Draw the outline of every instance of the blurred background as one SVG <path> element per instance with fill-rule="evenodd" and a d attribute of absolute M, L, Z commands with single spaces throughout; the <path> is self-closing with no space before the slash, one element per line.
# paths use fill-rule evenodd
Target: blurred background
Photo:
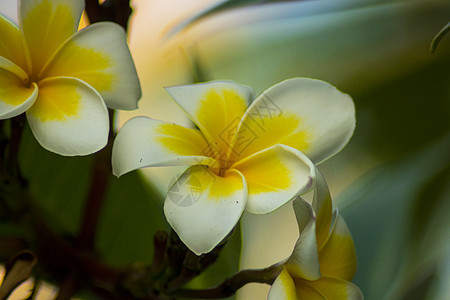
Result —
<path fill-rule="evenodd" d="M 163 87 L 207 80 L 226 79 L 251 86 L 259 93 L 282 80 L 293 77 L 309 77 L 325 80 L 353 97 L 356 108 L 357 126 L 353 137 L 347 147 L 337 155 L 319 166 L 329 184 L 334 200 L 347 222 L 354 237 L 358 259 L 358 269 L 354 281 L 362 290 L 366 299 L 450 299 L 450 137 L 450 36 L 445 36 L 433 54 L 428 50 L 434 37 L 450 20 L 450 2 L 445 0 L 383 0 L 229 1 L 135 0 L 133 4 L 134 13 L 130 22 L 129 43 L 141 81 L 144 94 L 138 111 L 119 113 L 117 128 L 134 115 L 145 115 L 153 118 L 190 125 L 182 112 L 164 91 Z M 98 245 L 104 261 L 116 265 L 151 259 L 151 235 L 163 222 L 160 208 L 169 181 L 180 169 L 145 169 L 145 192 L 151 194 L 151 202 L 143 198 L 138 206 L 111 201 L 104 214 Z M 267 215 L 245 214 L 241 222 L 242 244 L 241 268 L 265 267 L 287 257 L 292 250 L 298 235 L 294 216 L 290 205 L 286 205 L 279 210 Z M 63 232 L 75 231 L 80 209 L 75 197 L 63 205 L 56 200 L 43 199 L 41 205 Z M 270 286 L 252 283 L 238 292 L 238 299 L 265 299 Z M 17 19 L 16 0 L 1 0 L 0 12 L 13 20 Z M 230 246 L 215 272 L 239 255 L 239 246 Z M 34 163 L 30 153 L 23 153 L 24 165 Z M 35 195 L 43 195 L 48 192 L 36 186 Z M 29 167 L 31 177 L 39 175 Z"/>

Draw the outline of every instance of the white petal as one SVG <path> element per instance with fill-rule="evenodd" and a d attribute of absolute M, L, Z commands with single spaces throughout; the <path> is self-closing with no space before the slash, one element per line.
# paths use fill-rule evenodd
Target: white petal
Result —
<path fill-rule="evenodd" d="M 236 136 L 246 135 L 244 131 L 249 132 L 259 137 L 240 152 L 241 158 L 276 144 L 283 144 L 301 151 L 305 154 L 315 163 L 319 163 L 340 151 L 346 144 L 352 135 L 355 125 L 355 113 L 352 99 L 327 83 L 319 80 L 304 78 L 294 78 L 282 82 L 270 88 L 261 94 L 252 104 L 246 113 L 239 130 Z"/>
<path fill-rule="evenodd" d="M 293 207 L 297 221 L 297 222 L 299 229 L 299 233 L 301 234 L 310 221 L 310 220 L 315 219 L 313 210 L 312 209 L 311 205 L 300 197 L 297 197 L 293 202 Z"/>
<path fill-rule="evenodd" d="M 205 165 L 211 165 L 215 163 L 214 159 L 204 156 L 204 153 L 209 146 L 199 131 L 171 123 L 167 123 L 145 117 L 135 117 L 127 122 L 120 130 L 114 142 L 112 154 L 112 160 L 113 172 L 117 177 L 136 169 L 146 167 L 164 166 Z"/>
<path fill-rule="evenodd" d="M 72 78 L 53 78 L 39 82 L 39 93 L 38 98 L 34 104 L 27 112 L 27 118 L 34 135 L 41 145 L 48 150 L 56 153 L 62 155 L 70 156 L 90 154 L 99 150 L 105 146 L 107 142 L 109 129 L 109 119 L 107 109 L 100 95 L 91 87 L 82 81 Z"/>
<path fill-rule="evenodd" d="M 137 108 L 137 103 L 141 96 L 141 90 L 139 81 L 127 43 L 126 35 L 123 29 L 119 25 L 109 22 L 101 22 L 89 26 L 78 32 L 70 38 L 52 59 L 43 71 L 40 77 L 67 76 L 74 77 L 82 80 L 86 82 L 96 89 L 102 96 L 108 108 L 129 110 Z"/>
<path fill-rule="evenodd" d="M 312 185 L 315 169 L 311 161 L 298 150 L 282 145 L 276 145 L 244 159 L 236 163 L 231 167 L 240 171 L 245 177 L 248 187 L 249 192 L 246 210 L 252 213 L 263 214 L 273 211 L 287 202 L 297 195 L 308 191 Z"/>
<path fill-rule="evenodd" d="M 239 172 L 232 170 L 228 171 L 224 177 L 220 177 L 211 172 L 208 167 L 202 166 L 194 166 L 187 169 L 185 173 L 176 180 L 166 196 L 164 207 L 165 215 L 169 223 L 189 249 L 198 255 L 209 252 L 223 240 L 228 235 L 238 222 L 246 205 L 247 187 L 244 178 Z"/>
<path fill-rule="evenodd" d="M 300 234 L 293 251 L 286 265 L 287 268 L 290 274 L 296 278 L 300 278 L 310 280 L 316 280 L 321 277 L 318 251 L 317 246 L 315 228 L 315 219 L 311 219 Z"/>
<path fill-rule="evenodd" d="M 315 212 L 316 218 L 316 223 L 317 241 L 319 249 L 323 247 L 326 241 L 329 237 L 331 230 L 331 225 L 333 217 L 333 206 L 329 189 L 325 180 L 321 173 L 316 168 L 316 180 L 314 190 L 314 195 L 312 203 Z"/>

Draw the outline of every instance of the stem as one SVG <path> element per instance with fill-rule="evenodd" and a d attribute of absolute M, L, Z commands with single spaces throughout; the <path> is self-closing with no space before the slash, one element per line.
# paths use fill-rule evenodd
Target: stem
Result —
<path fill-rule="evenodd" d="M 18 116 L 11 119 L 11 134 L 9 143 L 9 147 L 7 153 L 6 163 L 6 167 L 10 174 L 11 178 L 17 178 L 19 182 L 23 181 L 21 176 L 19 167 L 18 162 L 18 156 L 22 134 L 25 126 L 25 116 L 26 115 L 22 114 Z"/>
<path fill-rule="evenodd" d="M 70 300 L 79 288 L 80 285 L 78 280 L 74 274 L 69 274 L 64 280 L 61 284 L 57 295 L 55 299 L 56 300 Z"/>
<path fill-rule="evenodd" d="M 216 299 L 229 297 L 235 294 L 236 291 L 248 283 L 261 283 L 272 284 L 281 272 L 284 266 L 284 263 L 279 263 L 264 269 L 242 270 L 226 280 L 221 284 L 214 288 L 201 290 L 189 289 L 180 289 L 172 295 L 175 297 L 194 299 Z"/>
<path fill-rule="evenodd" d="M 132 8 L 130 6 L 130 0 L 107 0 L 100 5 L 98 0 L 85 0 L 85 9 L 90 22 L 94 23 L 102 21 L 111 21 L 116 23 L 123 27 L 126 32 L 128 25 L 128 21 L 130 16 L 132 12 Z"/>
<path fill-rule="evenodd" d="M 113 125 L 114 112 L 109 109 L 110 123 L 110 129 L 108 143 L 105 148 L 96 154 L 94 158 L 94 162 L 92 179 L 88 195 L 86 201 L 83 218 L 78 240 L 77 246 L 81 249 L 90 251 L 94 249 L 94 245 L 99 221 L 99 217 L 102 210 L 102 206 L 106 195 L 109 180 L 111 172 L 111 166 L 110 161 L 112 150 L 112 142 L 114 138 Z"/>

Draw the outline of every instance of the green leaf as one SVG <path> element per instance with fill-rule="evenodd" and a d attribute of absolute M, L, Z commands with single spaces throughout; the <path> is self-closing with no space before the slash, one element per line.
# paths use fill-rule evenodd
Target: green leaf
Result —
<path fill-rule="evenodd" d="M 163 215 L 163 200 L 160 194 L 141 177 L 139 172 L 133 172 L 118 178 L 111 178 L 110 186 L 102 215 L 97 242 L 105 262 L 116 265 L 127 264 L 135 262 L 151 262 L 153 251 L 153 235 L 158 230 L 167 230 L 168 226 Z"/>
<path fill-rule="evenodd" d="M 162 209 L 162 197 L 155 189 L 141 178 L 138 172 L 134 172 L 127 175 L 117 178 L 110 174 L 106 197 L 103 204 L 97 233 L 96 248 L 102 259 L 107 263 L 118 265 L 139 261 L 150 262 L 152 257 L 153 245 L 153 234 L 156 230 L 167 228 Z M 19 157 L 23 176 L 28 180 L 32 196 L 35 203 L 42 212 L 44 218 L 53 231 L 62 236 L 77 236 L 81 222 L 86 198 L 90 184 L 93 156 L 79 157 L 63 157 L 47 151 L 38 144 L 27 126 L 22 140 Z"/>
<path fill-rule="evenodd" d="M 207 268 L 204 272 L 189 283 L 187 287 L 195 289 L 201 289 L 214 287 L 222 283 L 227 278 L 239 271 L 239 266 L 241 247 L 241 235 L 240 226 L 238 225 L 230 239 L 221 251 L 219 257 L 216 262 Z M 231 300 L 236 298 L 233 296 L 225 299 Z"/>
<path fill-rule="evenodd" d="M 447 135 L 436 143 L 410 156 L 377 168 L 359 180 L 345 193 L 338 199 L 338 203 L 352 233 L 355 243 L 359 263 L 355 281 L 363 291 L 366 299 L 421 299 L 410 296 L 426 294 L 436 272 L 436 268 L 445 258 L 450 246 L 448 239 L 450 224 L 447 214 L 450 208 L 449 172 L 450 162 L 448 155 L 450 151 L 450 136 Z"/>
<path fill-rule="evenodd" d="M 226 0 L 222 1 L 211 6 L 184 20 L 172 28 L 167 34 L 168 38 L 169 37 L 177 33 L 196 22 L 208 17 L 217 13 L 226 11 L 232 9 L 240 8 L 255 5 L 265 4 L 279 2 L 295 2 L 306 1 L 304 0 Z"/>

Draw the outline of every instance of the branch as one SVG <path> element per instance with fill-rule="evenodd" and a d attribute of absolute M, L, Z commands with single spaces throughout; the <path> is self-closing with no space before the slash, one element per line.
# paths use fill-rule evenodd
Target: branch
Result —
<path fill-rule="evenodd" d="M 226 280 L 221 284 L 214 288 L 201 290 L 189 289 L 181 289 L 173 293 L 172 296 L 176 297 L 194 299 L 216 299 L 229 297 L 233 295 L 242 287 L 248 283 L 261 283 L 272 284 L 281 272 L 284 266 L 284 263 L 279 263 L 263 269 L 242 270 Z"/>
<path fill-rule="evenodd" d="M 106 0 L 103 4 L 99 4 L 99 0 L 85 0 L 85 10 L 90 22 L 94 23 L 102 21 L 111 21 L 121 25 L 124 29 L 126 31 L 128 27 L 128 23 L 132 10 L 129 0 Z"/>

